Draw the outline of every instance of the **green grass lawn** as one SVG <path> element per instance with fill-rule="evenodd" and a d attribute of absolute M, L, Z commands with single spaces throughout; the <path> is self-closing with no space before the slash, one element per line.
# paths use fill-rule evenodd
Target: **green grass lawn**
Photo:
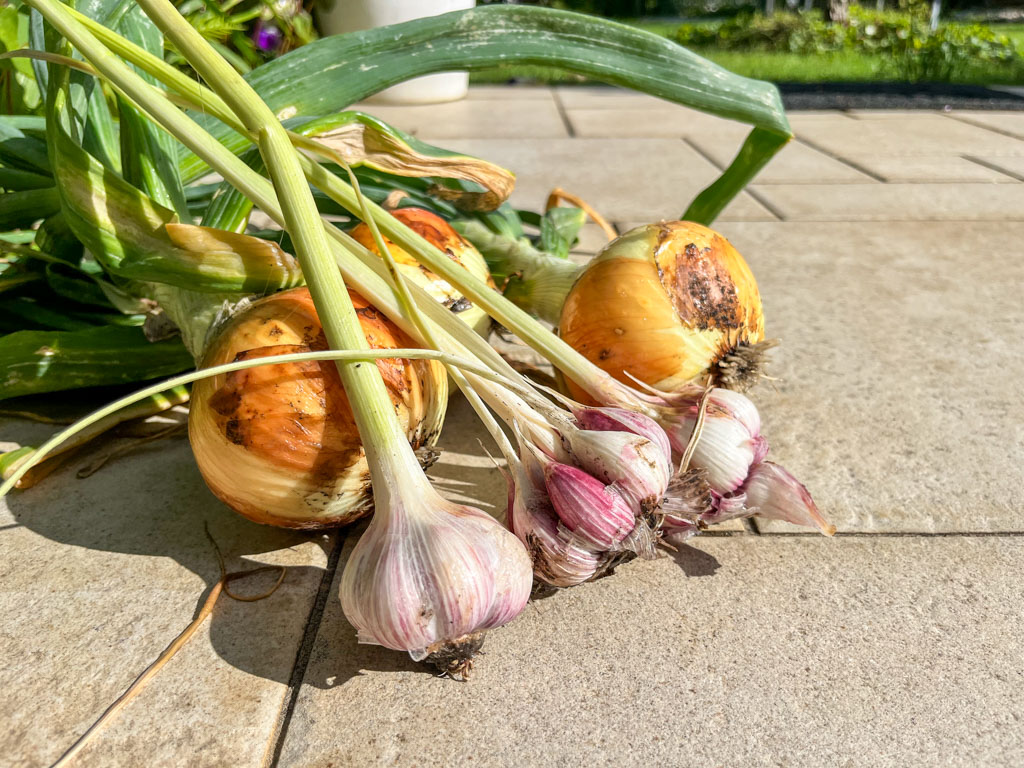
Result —
<path fill-rule="evenodd" d="M 1024 24 L 993 24 L 992 28 L 997 34 L 1001 34 L 1010 38 L 1019 51 L 1024 52 Z"/>
<path fill-rule="evenodd" d="M 901 79 L 891 60 L 885 56 L 846 51 L 823 54 L 797 54 L 776 52 L 724 51 L 715 49 L 696 50 L 696 52 L 731 71 L 748 77 L 776 82 L 897 82 Z M 554 68 L 537 66 L 510 66 L 471 75 L 474 83 L 502 83 L 512 79 L 551 84 L 583 83 L 585 79 Z M 965 84 L 1024 85 L 1024 72 L 1021 68 L 998 64 L 979 63 L 954 77 L 953 82 Z M 1024 24 L 994 25 L 995 32 L 1008 36 L 1024 53 Z M 636 26 L 671 38 L 678 27 L 676 23 L 654 22 L 636 22 Z"/>

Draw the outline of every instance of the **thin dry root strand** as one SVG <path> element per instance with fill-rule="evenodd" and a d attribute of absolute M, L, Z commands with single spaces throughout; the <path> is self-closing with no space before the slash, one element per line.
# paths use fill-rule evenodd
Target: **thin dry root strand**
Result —
<path fill-rule="evenodd" d="M 187 424 L 175 424 L 148 436 L 140 438 L 133 438 L 130 443 L 115 448 L 100 456 L 96 459 L 80 468 L 75 475 L 79 479 L 84 479 L 90 477 L 110 462 L 132 452 L 141 445 L 184 433 L 187 429 Z"/>
<path fill-rule="evenodd" d="M 136 679 L 71 746 L 50 768 L 62 768 L 70 763 L 92 740 L 152 679 L 185 645 L 210 615 L 222 593 L 238 601 L 251 602 L 264 599 L 274 593 L 283 581 L 286 569 L 282 566 L 264 566 L 246 571 L 226 573 L 223 558 L 219 548 L 207 529 L 206 534 L 215 549 L 221 576 L 210 592 L 195 618 Z M 280 569 L 280 576 L 272 588 L 264 594 L 252 597 L 239 597 L 229 592 L 227 584 L 256 574 Z"/>
<path fill-rule="evenodd" d="M 282 566 L 261 566 L 250 570 L 227 573 L 225 565 L 225 561 L 219 547 L 209 531 L 208 526 L 204 526 L 206 535 L 214 549 L 217 558 L 220 575 L 220 581 L 224 594 L 239 602 L 255 602 L 270 597 L 281 585 L 286 574 L 286 568 Z M 275 583 L 267 592 L 254 596 L 240 596 L 233 593 L 229 590 L 227 584 L 253 575 L 271 571 L 279 571 L 279 575 Z"/>
<path fill-rule="evenodd" d="M 772 379 L 764 373 L 768 350 L 778 345 L 778 339 L 768 339 L 752 344 L 741 343 L 717 362 L 717 384 L 725 388 L 741 392 L 748 390 L 761 379 Z"/>
<path fill-rule="evenodd" d="M 106 725 L 131 701 L 156 674 L 188 641 L 211 613 L 224 587 L 224 583 L 222 579 L 215 584 L 195 619 L 167 647 L 160 655 L 132 684 L 129 688 L 110 705 L 93 725 L 53 764 L 52 768 L 61 768 L 69 763 L 92 739 Z"/>
<path fill-rule="evenodd" d="M 579 197 L 568 192 L 557 186 L 550 193 L 545 206 L 545 212 L 557 207 L 560 201 L 565 201 L 583 210 L 603 231 L 610 241 L 617 238 L 618 234 L 611 224 L 591 206 Z"/>
<path fill-rule="evenodd" d="M 699 441 L 703 429 L 706 413 L 706 406 L 713 389 L 710 375 L 705 385 L 705 390 L 699 402 L 694 428 L 683 454 L 678 472 L 681 475 L 688 470 L 690 461 Z"/>

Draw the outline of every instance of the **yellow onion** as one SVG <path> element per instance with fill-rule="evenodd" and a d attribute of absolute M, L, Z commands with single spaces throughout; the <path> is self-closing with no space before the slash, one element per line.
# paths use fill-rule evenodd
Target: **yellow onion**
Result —
<path fill-rule="evenodd" d="M 393 216 L 466 269 L 474 276 L 493 285 L 486 262 L 474 246 L 458 234 L 444 218 L 424 209 L 409 207 L 390 211 Z M 486 335 L 490 328 L 490 319 L 486 312 L 474 304 L 448 282 L 420 264 L 417 260 L 397 244 L 382 236 L 399 269 L 405 277 L 421 286 L 435 299 L 453 312 L 464 322 L 482 335 Z M 350 231 L 350 235 L 368 249 L 380 255 L 369 229 L 365 223 L 360 223 Z"/>
<path fill-rule="evenodd" d="M 213 493 L 240 514 L 257 522 L 292 528 L 315 528 L 346 524 L 370 511 L 369 471 L 352 413 L 335 364 L 328 360 L 261 366 L 201 380 L 195 385 L 189 419 L 189 436 L 200 471 Z M 201 368 L 256 357 L 328 348 L 308 289 L 298 288 L 257 300 L 233 316 L 206 350 Z M 384 359 L 376 361 L 402 425 L 414 449 L 427 448 L 437 441 L 447 401 L 447 377 L 438 362 Z M 359 295 L 349 292 L 370 348 L 409 348 L 417 345 Z"/>
<path fill-rule="evenodd" d="M 709 228 L 689 222 L 675 221 L 640 226 L 606 245 L 579 274 L 563 303 L 558 333 L 582 355 L 620 381 L 632 384 L 630 376 L 661 391 L 674 391 L 695 380 L 703 383 L 709 372 L 717 385 L 742 390 L 759 376 L 759 364 L 765 347 L 762 307 L 756 282 L 746 262 L 724 237 Z M 566 382 L 573 397 L 587 403 L 593 402 L 574 383 Z"/>

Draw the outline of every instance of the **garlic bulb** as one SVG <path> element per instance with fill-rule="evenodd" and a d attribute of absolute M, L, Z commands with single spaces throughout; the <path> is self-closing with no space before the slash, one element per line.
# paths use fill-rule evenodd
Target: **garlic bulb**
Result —
<path fill-rule="evenodd" d="M 760 361 L 765 348 L 762 306 L 755 279 L 745 261 L 723 236 L 703 226 L 674 220 L 635 228 L 605 246 L 582 271 L 565 298 L 559 324 L 559 334 L 582 355 L 620 381 L 631 384 L 630 376 L 659 390 L 672 392 L 711 373 L 719 386 L 743 389 L 758 378 Z M 566 381 L 571 396 L 583 403 L 593 402 L 574 382 Z"/>
<path fill-rule="evenodd" d="M 421 475 L 411 471 L 384 492 L 376 488 L 374 516 L 347 561 L 340 584 L 341 603 L 347 619 L 357 630 L 359 641 L 407 651 L 415 661 L 425 660 L 454 676 L 465 676 L 471 668 L 471 659 L 482 643 L 484 631 L 507 623 L 521 612 L 528 601 L 533 579 L 531 561 L 519 540 L 496 520 L 478 509 L 444 500 Z M 409 487 L 413 477 L 422 478 Z"/>
<path fill-rule="evenodd" d="M 544 469 L 545 483 L 551 503 L 563 524 L 586 544 L 598 551 L 614 550 L 630 534 L 637 523 L 636 518 L 629 505 L 613 486 L 609 486 L 578 468 L 552 461 L 545 464 Z"/>
<path fill-rule="evenodd" d="M 368 513 L 370 494 L 367 464 L 349 404 L 333 362 L 312 361 L 258 367 L 200 380 L 194 387 L 189 418 L 189 436 L 200 472 L 213 493 L 239 513 L 255 521 L 284 527 L 313 528 L 346 524 Z M 326 348 L 326 342 L 307 288 L 297 288 L 254 301 L 231 318 L 208 346 L 201 368 L 241 359 Z M 447 378 L 442 366 L 434 361 L 377 360 L 397 413 L 414 448 L 426 448 L 436 443 L 447 404 Z M 417 346 L 359 295 L 349 292 L 371 348 L 397 348 Z"/>
<path fill-rule="evenodd" d="M 390 211 L 393 216 L 440 250 L 448 254 L 452 260 L 466 268 L 472 275 L 493 285 L 486 262 L 476 248 L 457 233 L 446 220 L 425 209 L 409 207 Z M 403 276 L 424 288 L 432 297 L 455 313 L 468 325 L 483 336 L 490 330 L 490 319 L 487 314 L 459 292 L 448 282 L 423 266 L 402 248 L 382 235 L 383 239 Z M 379 254 L 376 244 L 366 223 L 360 223 L 350 231 L 350 235 L 368 249 Z"/>
<path fill-rule="evenodd" d="M 579 407 L 574 410 L 574 415 L 581 429 L 596 431 L 625 431 L 646 438 L 654 444 L 658 452 L 671 460 L 671 445 L 664 429 L 653 419 L 643 414 L 623 408 L 611 407 Z"/>
<path fill-rule="evenodd" d="M 755 516 L 784 520 L 800 525 L 816 527 L 828 536 L 836 530 L 821 515 L 806 488 L 782 467 L 764 460 L 769 448 L 767 440 L 760 434 L 761 418 L 752 401 L 741 393 L 715 387 L 709 391 L 690 385 L 675 392 L 650 392 L 643 395 L 664 428 L 673 451 L 678 455 L 685 455 L 694 434 L 702 401 L 704 409 L 703 424 L 686 469 L 672 477 L 661 508 L 664 529 L 670 541 L 681 541 L 701 528 L 739 518 Z"/>

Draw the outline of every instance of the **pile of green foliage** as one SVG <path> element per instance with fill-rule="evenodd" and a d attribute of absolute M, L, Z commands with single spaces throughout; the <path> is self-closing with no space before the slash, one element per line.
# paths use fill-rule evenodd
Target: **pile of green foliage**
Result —
<path fill-rule="evenodd" d="M 810 13 L 782 13 L 771 16 L 743 14 L 714 25 L 684 24 L 677 32 L 679 43 L 695 49 L 818 54 L 846 51 L 883 56 L 893 63 L 900 78 L 912 81 L 949 81 L 963 76 L 978 65 L 1003 65 L 1024 70 L 1024 60 L 1010 39 L 983 25 L 947 23 L 932 32 L 920 13 L 899 11 L 872 11 L 856 6 L 851 6 L 849 26 L 825 23 L 819 15 Z"/>

